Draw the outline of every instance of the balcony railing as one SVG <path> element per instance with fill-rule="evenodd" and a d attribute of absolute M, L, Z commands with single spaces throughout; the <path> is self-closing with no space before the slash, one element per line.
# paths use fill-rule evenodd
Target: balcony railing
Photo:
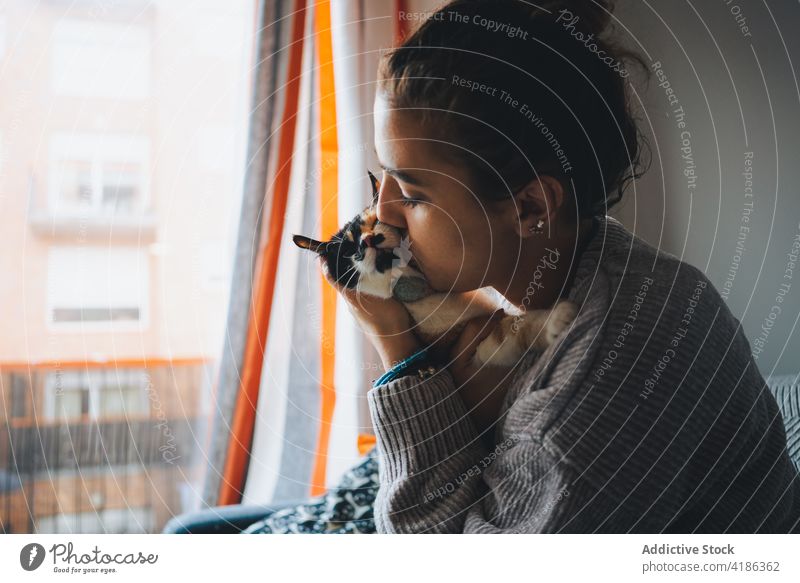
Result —
<path fill-rule="evenodd" d="M 191 493 L 197 490 L 205 468 L 203 450 L 206 438 L 207 418 L 202 409 L 202 393 L 210 387 L 211 364 L 201 359 L 180 361 L 133 361 L 110 363 L 68 363 L 29 365 L 0 365 L 0 406 L 4 412 L 0 422 L 0 532 L 11 533 L 90 532 L 158 532 L 170 517 L 195 508 Z M 58 420 L 43 414 L 46 391 L 53 389 L 44 379 L 55 370 L 86 369 L 104 372 L 112 380 L 121 366 L 128 370 L 145 370 L 149 413 L 125 416 L 84 415 Z"/>
<path fill-rule="evenodd" d="M 203 434 L 202 418 L 158 418 L 128 419 L 124 418 L 113 419 L 85 419 L 81 421 L 48 423 L 35 425 L 28 423 L 24 426 L 9 425 L 0 438 L 0 466 L 8 472 L 28 476 L 47 477 L 47 472 L 75 471 L 92 468 L 138 464 L 148 466 L 163 465 L 167 466 L 191 464 L 196 454 L 193 436 Z"/>

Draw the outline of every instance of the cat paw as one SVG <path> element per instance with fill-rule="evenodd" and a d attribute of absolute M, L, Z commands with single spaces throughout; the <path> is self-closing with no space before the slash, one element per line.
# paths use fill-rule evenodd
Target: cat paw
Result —
<path fill-rule="evenodd" d="M 559 300 L 553 309 L 548 319 L 545 331 L 545 338 L 549 346 L 553 344 L 560 333 L 570 325 L 575 318 L 578 312 L 578 306 L 573 302 L 566 300 Z"/>

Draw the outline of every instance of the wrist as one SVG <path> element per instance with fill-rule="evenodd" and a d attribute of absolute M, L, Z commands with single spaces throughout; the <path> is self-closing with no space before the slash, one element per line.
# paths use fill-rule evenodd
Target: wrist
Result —
<path fill-rule="evenodd" d="M 410 356 L 422 348 L 422 344 L 410 332 L 382 338 L 376 345 L 376 349 L 381 359 L 385 372 L 404 359 Z"/>
<path fill-rule="evenodd" d="M 438 372 L 438 367 L 432 364 L 428 346 L 420 349 L 411 355 L 405 358 L 385 372 L 381 377 L 373 380 L 373 388 L 400 378 L 410 375 L 417 377 L 422 380 L 434 375 Z"/>

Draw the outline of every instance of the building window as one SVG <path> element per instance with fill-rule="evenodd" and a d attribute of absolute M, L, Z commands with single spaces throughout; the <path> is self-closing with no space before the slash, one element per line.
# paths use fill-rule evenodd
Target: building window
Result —
<path fill-rule="evenodd" d="M 230 280 L 231 274 L 229 266 L 229 261 L 226 260 L 228 254 L 233 252 L 226 245 L 226 241 L 222 240 L 213 240 L 200 244 L 198 248 L 199 260 L 201 267 L 199 271 L 203 289 L 210 291 L 222 291 Z"/>
<path fill-rule="evenodd" d="M 6 17 L 0 14 L 0 61 L 4 57 L 6 48 L 7 30 Z"/>
<path fill-rule="evenodd" d="M 121 218 L 142 213 L 148 204 L 149 144 L 146 138 L 134 135 L 102 134 L 57 134 L 52 137 L 50 148 L 49 205 L 56 216 L 68 216 Z"/>
<path fill-rule="evenodd" d="M 114 324 L 114 331 L 119 330 L 118 325 L 128 325 L 139 331 L 147 322 L 149 285 L 149 261 L 146 252 L 138 248 L 54 247 L 49 250 L 48 265 L 48 320 L 53 325 L 75 329 L 85 333 L 95 327 L 107 332 L 110 324 Z"/>
<path fill-rule="evenodd" d="M 148 378 L 146 371 L 127 369 L 91 369 L 79 370 L 55 371 L 48 374 L 45 381 L 44 416 L 50 419 L 60 419 L 67 420 L 87 416 L 98 419 L 110 417 L 136 417 L 149 415 L 149 404 L 147 392 Z"/>
<path fill-rule="evenodd" d="M 28 405 L 31 400 L 30 396 L 31 392 L 29 385 L 29 376 L 24 374 L 10 374 L 11 403 L 10 406 L 10 418 L 25 418 L 30 415 Z"/>
<path fill-rule="evenodd" d="M 143 99 L 149 97 L 151 80 L 151 41 L 149 28 L 142 25 L 95 22 L 64 18 L 54 26 L 52 61 L 52 86 L 56 95 L 121 99 Z"/>

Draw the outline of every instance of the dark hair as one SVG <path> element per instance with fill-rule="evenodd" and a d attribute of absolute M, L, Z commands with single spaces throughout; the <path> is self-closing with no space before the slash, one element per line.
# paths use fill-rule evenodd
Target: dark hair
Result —
<path fill-rule="evenodd" d="M 603 36 L 611 18 L 613 3 L 606 0 L 546 1 L 532 3 L 521 0 L 453 0 L 430 15 L 404 42 L 381 57 L 378 88 L 393 108 L 407 109 L 419 118 L 433 138 L 456 144 L 460 161 L 470 170 L 474 188 L 483 196 L 503 199 L 543 173 L 557 177 L 568 189 L 570 178 L 574 183 L 580 217 L 603 214 L 621 199 L 626 182 L 640 176 L 640 139 L 646 147 L 630 108 L 625 63 L 633 60 L 649 76 L 647 65 L 638 54 L 622 48 Z"/>

